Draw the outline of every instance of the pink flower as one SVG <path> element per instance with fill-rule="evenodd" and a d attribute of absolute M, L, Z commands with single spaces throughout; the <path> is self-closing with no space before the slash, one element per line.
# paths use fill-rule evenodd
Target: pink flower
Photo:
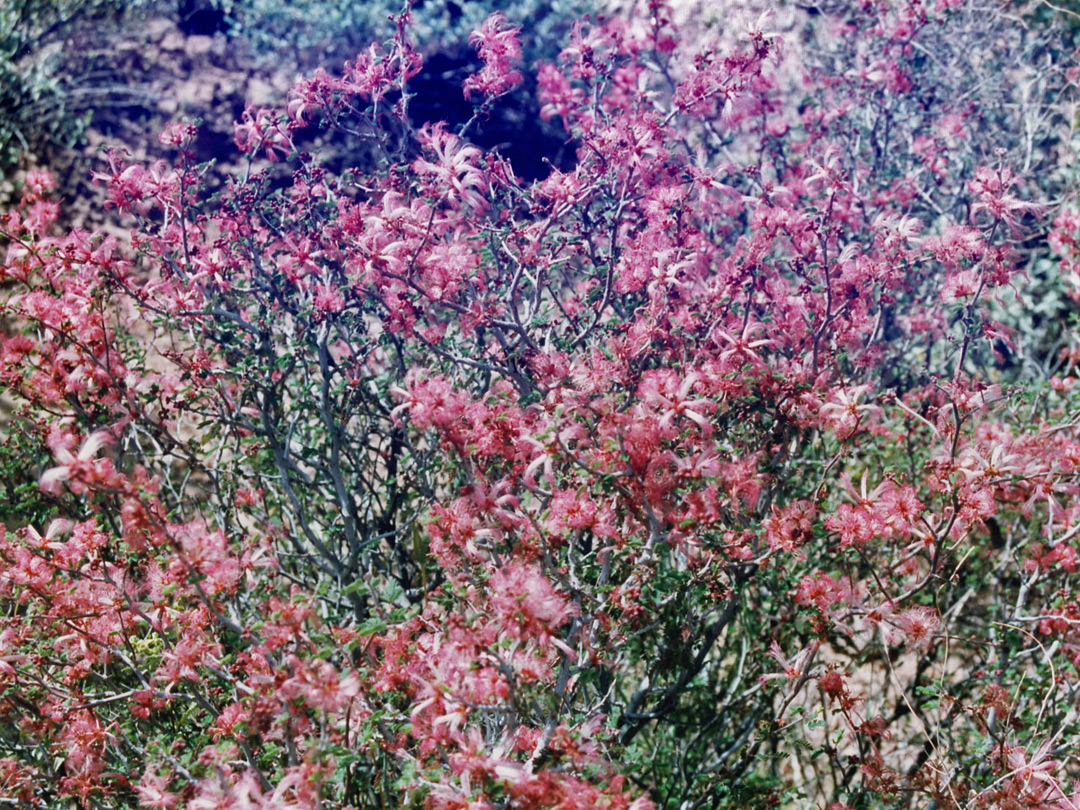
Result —
<path fill-rule="evenodd" d="M 487 191 L 488 186 L 483 172 L 476 164 L 482 152 L 474 146 L 464 145 L 457 136 L 446 131 L 442 124 L 425 126 L 418 133 L 422 144 L 434 153 L 437 163 L 418 158 L 412 165 L 418 175 L 430 177 L 434 189 L 441 190 L 450 204 L 456 206 L 463 202 L 480 213 L 488 206 L 482 193 Z"/>
<path fill-rule="evenodd" d="M 320 312 L 339 312 L 343 310 L 345 306 L 345 299 L 340 289 L 328 284 L 320 284 L 316 289 L 316 294 L 313 302 L 316 310 Z"/>
<path fill-rule="evenodd" d="M 941 634 L 942 628 L 941 619 L 933 609 L 926 607 L 919 606 L 908 609 L 893 616 L 889 623 L 901 634 L 904 642 L 911 648 L 925 653 L 930 648 L 932 641 Z"/>
<path fill-rule="evenodd" d="M 158 135 L 159 142 L 165 145 L 187 148 L 191 145 L 197 134 L 197 128 L 192 124 L 181 122 L 172 122 L 165 127 Z"/>
<path fill-rule="evenodd" d="M 550 581 L 535 567 L 517 562 L 511 562 L 495 573 L 488 582 L 492 591 L 491 606 L 511 632 L 521 638 L 535 638 L 545 645 L 552 639 L 555 631 L 578 613 L 576 607 L 553 587 Z"/>
<path fill-rule="evenodd" d="M 29 170 L 26 175 L 24 191 L 24 203 L 38 200 L 44 197 L 48 193 L 55 189 L 56 182 L 54 177 L 49 171 L 35 170 Z"/>
<path fill-rule="evenodd" d="M 63 445 L 54 448 L 55 459 L 61 464 L 43 473 L 39 483 L 42 491 L 57 495 L 60 491 L 59 482 L 80 478 L 80 474 L 96 472 L 98 466 L 93 460 L 102 446 L 110 442 L 112 437 L 107 431 L 98 431 L 86 438 L 76 455 Z"/>
<path fill-rule="evenodd" d="M 753 335 L 758 332 L 767 331 L 765 324 L 749 320 L 738 336 L 723 329 L 714 328 L 715 335 L 725 341 L 729 345 L 720 355 L 720 361 L 730 361 L 735 369 L 739 367 L 734 365 L 736 360 L 741 359 L 743 363 L 751 362 L 757 365 L 765 365 L 764 361 L 756 350 L 774 344 L 774 340 L 767 338 L 752 339 Z"/>
<path fill-rule="evenodd" d="M 783 672 L 766 674 L 760 678 L 761 682 L 776 679 L 784 679 L 792 683 L 796 682 L 801 678 L 808 675 L 819 647 L 819 642 L 815 641 L 809 646 L 799 651 L 790 659 L 786 657 L 778 643 L 774 640 L 771 644 L 768 655 L 781 665 Z"/>
<path fill-rule="evenodd" d="M 521 61 L 521 46 L 517 36 L 520 29 L 511 27 L 500 12 L 493 12 L 470 37 L 470 43 L 477 48 L 484 65 L 480 72 L 468 78 L 463 85 L 464 96 L 467 100 L 475 93 L 491 98 L 504 94 L 521 84 L 522 76 L 513 66 Z"/>
<path fill-rule="evenodd" d="M 880 414 L 881 409 L 873 405 L 860 403 L 861 398 L 869 393 L 870 385 L 860 385 L 847 388 L 840 388 L 833 395 L 833 400 L 821 406 L 819 413 L 823 420 L 827 421 L 839 438 L 844 439 L 852 435 L 862 423 L 864 416 Z"/>
<path fill-rule="evenodd" d="M 245 154 L 252 155 L 263 149 L 271 162 L 285 158 L 292 150 L 292 144 L 288 134 L 278 123 L 273 110 L 249 107 L 244 111 L 241 122 L 234 122 L 234 141 L 238 149 Z"/>
<path fill-rule="evenodd" d="M 177 806 L 180 798 L 178 794 L 165 790 L 171 777 L 147 769 L 136 788 L 140 806 L 151 808 L 161 808 L 165 810 L 171 810 Z"/>
<path fill-rule="evenodd" d="M 570 81 L 558 68 L 550 64 L 541 64 L 538 70 L 537 77 L 539 92 L 539 100 L 542 105 L 541 116 L 544 120 L 548 120 L 557 115 L 565 120 L 584 102 L 584 90 L 573 86 Z"/>

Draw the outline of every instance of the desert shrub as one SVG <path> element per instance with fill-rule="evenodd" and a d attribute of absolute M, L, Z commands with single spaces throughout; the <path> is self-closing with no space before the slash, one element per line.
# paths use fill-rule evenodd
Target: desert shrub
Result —
<path fill-rule="evenodd" d="M 75 144 L 87 125 L 94 103 L 102 102 L 102 97 L 93 93 L 71 92 L 79 89 L 81 77 L 70 72 L 71 60 L 64 57 L 70 36 L 85 41 L 87 30 L 109 25 L 147 3 L 142 0 L 1 0 L 0 5 L 0 172 L 9 173 L 26 154 L 45 161 L 58 152 Z"/>
<path fill-rule="evenodd" d="M 235 133 L 251 164 L 213 196 L 200 192 L 210 168 L 192 162 L 193 127 L 176 123 L 161 134 L 176 160 L 130 166 L 115 154 L 99 174 L 110 205 L 132 220 L 130 240 L 78 231 L 56 235 L 49 176 L 31 174 L 20 205 L 6 214 L 0 380 L 18 405 L 27 440 L 7 443 L 3 463 L 32 470 L 49 449 L 33 523 L 15 518 L 0 541 L 0 742 L 3 797 L 19 806 L 242 808 L 401 807 L 457 808 L 942 807 L 1071 807 L 1077 704 L 1078 339 L 1074 325 L 1080 222 L 1057 158 L 1071 147 L 1072 57 L 1044 30 L 1032 52 L 1010 18 L 972 3 L 857 5 L 795 13 L 782 37 L 763 19 L 686 46 L 657 1 L 642 19 L 579 22 L 557 62 L 538 69 L 541 111 L 578 144 L 575 163 L 527 182 L 511 161 L 437 122 L 413 126 L 409 86 L 423 65 L 405 13 L 387 44 L 364 51 L 339 74 L 320 71 L 296 84 L 283 111 L 248 108 Z M 473 38 L 483 65 L 461 88 L 482 116 L 520 83 L 518 31 L 495 14 Z M 371 170 L 333 173 L 302 148 L 312 127 L 369 145 L 379 158 Z M 1061 291 L 1040 332 L 1019 333 L 1039 284 Z"/>

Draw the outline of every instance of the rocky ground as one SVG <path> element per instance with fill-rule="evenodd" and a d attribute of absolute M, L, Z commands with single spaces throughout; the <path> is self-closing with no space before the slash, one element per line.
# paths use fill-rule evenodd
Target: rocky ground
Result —
<path fill-rule="evenodd" d="M 134 160 L 152 160 L 166 155 L 155 136 L 167 122 L 186 119 L 202 121 L 195 149 L 199 160 L 233 161 L 239 156 L 232 142 L 234 121 L 240 119 L 246 103 L 266 105 L 281 103 L 297 73 L 296 68 L 273 67 L 245 59 L 222 33 L 211 35 L 185 34 L 173 19 L 152 18 L 128 29 L 106 52 L 87 57 L 87 62 L 106 62 L 106 75 L 93 86 L 101 102 L 95 106 L 82 148 L 51 163 L 63 175 L 62 184 L 74 206 L 73 221 L 84 226 L 105 224 L 108 218 L 99 205 L 100 196 L 89 189 L 91 172 L 102 167 L 101 150 L 109 146 L 128 152 Z"/>
<path fill-rule="evenodd" d="M 233 143 L 233 123 L 241 118 L 245 105 L 282 107 L 293 80 L 320 65 L 312 56 L 285 54 L 278 61 L 256 60 L 247 55 L 241 45 L 220 32 L 204 34 L 185 32 L 176 19 L 156 17 L 125 25 L 120 33 L 75 32 L 66 46 L 73 56 L 65 56 L 76 65 L 71 92 L 82 96 L 92 118 L 82 146 L 73 153 L 51 156 L 46 163 L 59 174 L 70 205 L 66 207 L 72 225 L 99 226 L 108 223 L 108 214 L 100 207 L 100 194 L 91 190 L 90 172 L 103 166 L 101 150 L 107 146 L 123 150 L 140 163 L 168 155 L 155 136 L 170 120 L 201 120 L 195 151 L 199 161 L 215 160 L 225 170 L 240 157 Z M 547 174 L 549 164 L 564 166 L 573 157 L 573 149 L 558 125 L 540 125 L 534 87 L 525 86 L 516 96 L 500 104 L 495 116 L 471 133 L 484 148 L 498 148 L 511 159 L 518 173 L 526 178 Z M 415 96 L 410 107 L 417 121 L 446 120 L 453 126 L 470 118 L 474 109 L 460 94 L 461 81 L 477 67 L 475 54 L 463 43 L 455 48 L 425 53 L 425 70 L 410 84 Z M 334 74 L 341 70 L 341 56 L 322 66 Z M 335 144 L 330 149 L 349 149 Z"/>

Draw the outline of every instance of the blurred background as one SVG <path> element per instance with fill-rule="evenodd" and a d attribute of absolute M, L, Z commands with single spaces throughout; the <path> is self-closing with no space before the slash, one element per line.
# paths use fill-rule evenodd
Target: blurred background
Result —
<path fill-rule="evenodd" d="M 346 60 L 394 33 L 394 18 L 406 8 L 400 0 L 33 0 L 0 0 L 0 204 L 10 199 L 22 170 L 45 166 L 57 174 L 66 197 L 83 199 L 96 150 L 105 145 L 126 149 L 137 159 L 158 157 L 155 135 L 168 120 L 202 121 L 196 151 L 200 160 L 232 161 L 239 155 L 232 143 L 234 125 L 247 105 L 281 106 L 294 79 L 320 68 L 339 75 Z M 513 165 L 526 179 L 546 172 L 544 159 L 561 163 L 565 136 L 560 127 L 539 129 L 534 80 L 536 62 L 555 60 L 574 20 L 593 10 L 591 0 L 417 0 L 412 4 L 413 32 L 425 61 L 424 71 L 411 83 L 413 120 L 445 120 L 452 125 L 470 118 L 474 107 L 462 96 L 461 83 L 481 64 L 468 42 L 470 32 L 496 9 L 522 28 L 526 82 L 475 134 L 479 145 L 521 151 Z"/>
<path fill-rule="evenodd" d="M 49 168 L 58 178 L 70 224 L 102 225 L 107 215 L 90 189 L 91 170 L 100 166 L 100 150 L 108 145 L 128 152 L 137 162 L 166 156 L 155 137 L 168 121 L 185 120 L 201 123 L 195 150 L 198 161 L 213 160 L 226 169 L 241 156 L 233 143 L 233 126 L 248 105 L 282 108 L 292 82 L 321 68 L 339 76 L 344 63 L 366 48 L 391 36 L 407 0 L 0 0 L 0 206 L 11 200 L 25 169 Z M 494 10 L 522 29 L 524 83 L 471 130 L 470 137 L 483 148 L 498 148 L 526 182 L 573 164 L 575 147 L 559 122 L 543 122 L 536 99 L 536 68 L 540 62 L 555 62 L 576 21 L 588 15 L 620 16 L 632 24 L 648 19 L 648 0 L 412 0 L 413 35 L 424 59 L 424 71 L 411 82 L 410 116 L 416 124 L 443 119 L 452 127 L 470 119 L 475 109 L 460 91 L 463 81 L 481 65 L 468 36 Z M 686 42 L 724 39 L 765 10 L 774 12 L 771 27 L 785 32 L 785 55 L 797 84 L 804 60 L 799 48 L 821 48 L 821 20 L 841 20 L 861 4 L 852 0 L 672 0 L 674 17 Z M 1046 50 L 1038 34 L 1049 27 L 1064 35 L 1065 47 L 1075 49 L 1080 23 L 1080 0 L 995 0 L 987 4 L 987 31 L 976 32 L 980 48 L 1015 54 L 1018 65 Z M 364 167 L 357 145 L 325 142 L 313 131 L 303 133 L 305 148 L 319 151 L 327 168 Z M 971 96 L 1002 95 L 1001 105 L 1018 105 L 980 80 L 964 93 Z M 964 82 L 983 72 L 967 58 L 957 78 Z"/>

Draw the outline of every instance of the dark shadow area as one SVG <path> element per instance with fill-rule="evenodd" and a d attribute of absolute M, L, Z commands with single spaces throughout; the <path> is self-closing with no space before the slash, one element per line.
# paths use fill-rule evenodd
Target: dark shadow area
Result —
<path fill-rule="evenodd" d="M 228 33 L 230 25 L 225 9 L 207 0 L 180 0 L 177 12 L 177 25 L 181 32 L 188 36 L 211 36 L 217 33 Z"/>
<path fill-rule="evenodd" d="M 495 150 L 510 161 L 516 175 L 523 181 L 530 182 L 547 177 L 553 167 L 563 171 L 571 171 L 576 162 L 576 144 L 568 141 L 566 132 L 558 124 L 542 121 L 536 97 L 535 75 L 524 71 L 524 82 L 516 91 L 498 101 L 486 116 L 474 122 L 468 134 L 468 139 L 485 150 Z M 409 88 L 414 94 L 409 107 L 410 118 L 415 127 L 430 122 L 444 121 L 450 130 L 457 130 L 472 118 L 475 110 L 473 103 L 464 97 L 462 86 L 468 76 L 480 70 L 483 64 L 472 51 L 463 53 L 446 51 L 427 56 L 422 70 L 410 83 Z"/>

